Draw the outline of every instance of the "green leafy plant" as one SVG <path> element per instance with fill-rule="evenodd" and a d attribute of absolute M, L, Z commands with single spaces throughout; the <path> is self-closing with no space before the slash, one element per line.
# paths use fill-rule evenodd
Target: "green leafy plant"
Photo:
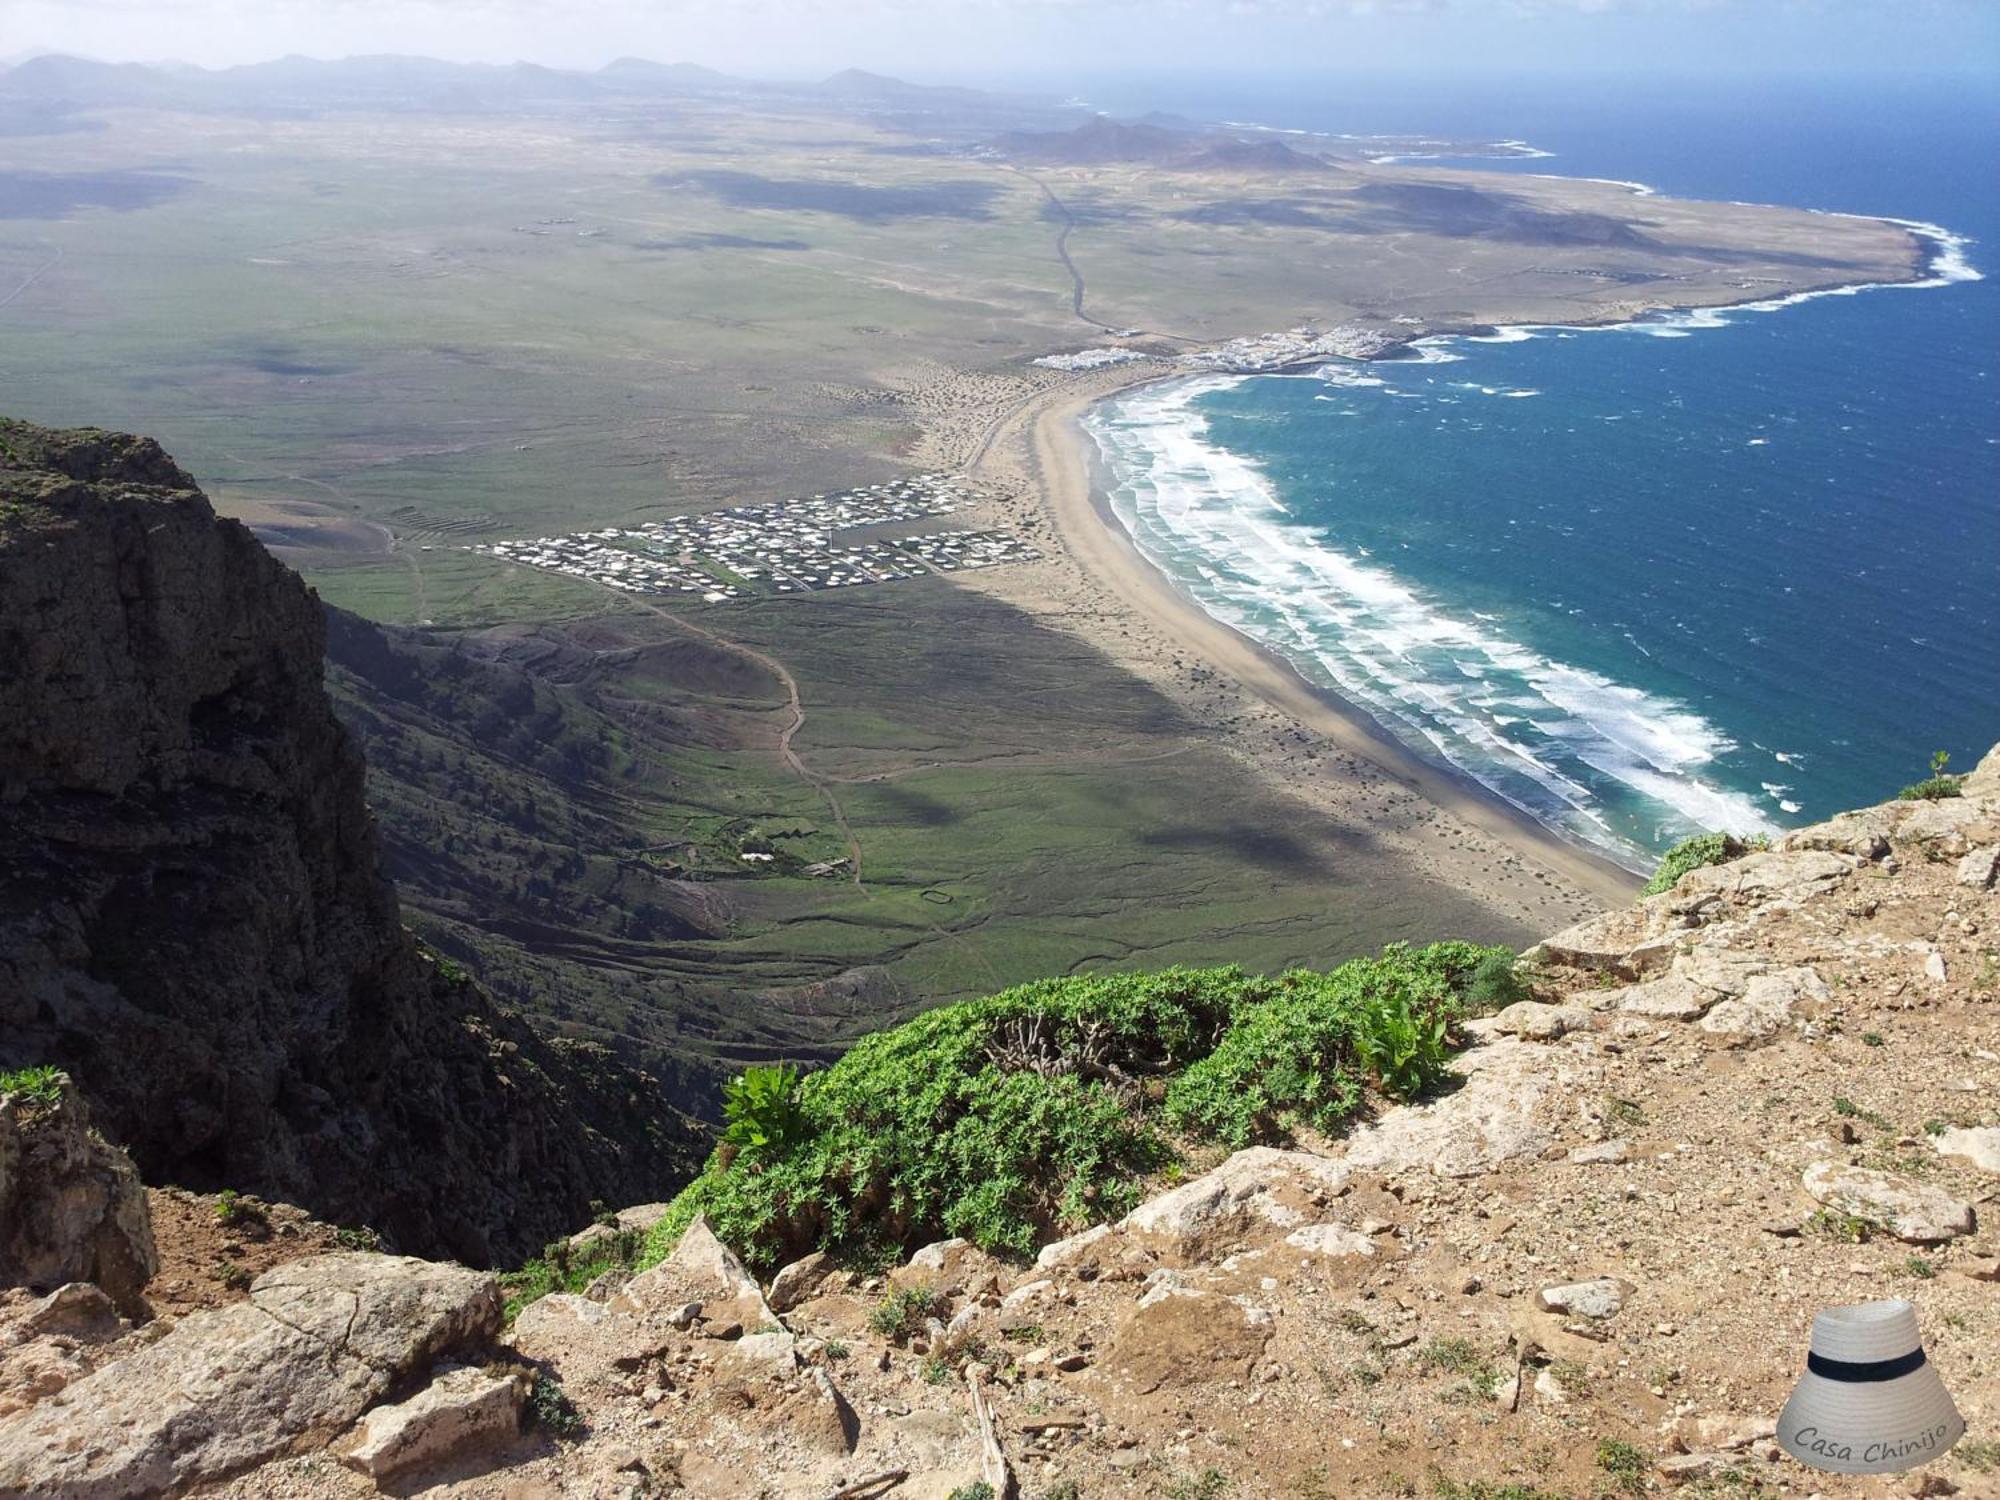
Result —
<path fill-rule="evenodd" d="M 379 1251 L 382 1243 L 379 1233 L 365 1226 L 343 1226 L 336 1229 L 334 1237 L 336 1245 L 343 1249 L 358 1251 Z"/>
<path fill-rule="evenodd" d="M 1406 1099 L 1443 1079 L 1476 972 L 1506 950 L 1443 942 L 1418 950 L 1399 945 L 1328 971 L 1254 977 L 1234 968 L 1077 976 L 1025 985 L 984 999 L 944 1006 L 860 1041 L 832 1066 L 803 1077 L 753 1068 L 729 1090 L 724 1143 L 652 1232 L 641 1265 L 662 1259 L 697 1212 L 756 1269 L 769 1270 L 815 1247 L 855 1261 L 898 1258 L 912 1244 L 957 1235 L 993 1253 L 1027 1256 L 1050 1238 L 1117 1217 L 1138 1203 L 1150 1177 L 1180 1161 L 1177 1137 L 1232 1146 L 1302 1128 L 1340 1130 L 1367 1105 L 1371 1091 Z"/>
<path fill-rule="evenodd" d="M 59 1103 L 65 1074 L 54 1066 L 40 1065 L 0 1073 L 0 1095 L 19 1097 L 36 1106 L 49 1107 Z"/>
<path fill-rule="evenodd" d="M 842 1340 L 836 1338 L 826 1341 L 822 1351 L 826 1359 L 830 1362 L 837 1362 L 847 1359 L 850 1354 L 849 1346 Z"/>
<path fill-rule="evenodd" d="M 992 1485 L 981 1479 L 956 1488 L 950 1494 L 947 1500 L 995 1500 L 995 1491 Z"/>
<path fill-rule="evenodd" d="M 1932 754 L 1930 762 L 1931 776 L 1904 788 L 1898 794 L 1899 800 L 1940 800 L 1961 797 L 1963 777 L 1947 773 L 1950 757 L 1948 751 L 1940 750 Z"/>
<path fill-rule="evenodd" d="M 787 1064 L 750 1066 L 723 1086 L 723 1111 L 725 1122 L 722 1139 L 748 1152 L 781 1150 L 797 1138 L 804 1120 L 798 1105 L 799 1071 Z"/>
<path fill-rule="evenodd" d="M 1517 956 L 1508 949 L 1491 949 L 1476 964 L 1465 987 L 1465 993 L 1470 1009 L 1488 1014 L 1532 997 L 1532 991 L 1517 969 Z"/>
<path fill-rule="evenodd" d="M 546 1371 L 536 1371 L 529 1388 L 527 1406 L 532 1423 L 559 1438 L 572 1440 L 581 1436 L 585 1429 L 584 1421 L 557 1379 Z"/>
<path fill-rule="evenodd" d="M 219 1223 L 225 1226 L 233 1226 L 247 1218 L 248 1211 L 236 1190 L 224 1188 L 217 1194 L 213 1207 L 214 1216 Z"/>

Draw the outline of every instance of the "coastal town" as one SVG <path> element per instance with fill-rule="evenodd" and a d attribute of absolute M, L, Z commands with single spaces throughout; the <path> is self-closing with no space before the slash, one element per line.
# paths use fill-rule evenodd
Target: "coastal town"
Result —
<path fill-rule="evenodd" d="M 687 594 L 709 604 L 746 597 L 849 587 L 1034 560 L 1040 552 L 1009 533 L 990 529 L 907 529 L 953 513 L 981 495 L 971 483 L 938 472 L 800 499 L 731 507 L 631 525 L 532 539 L 477 544 L 469 550 L 585 579 L 633 594 Z"/>

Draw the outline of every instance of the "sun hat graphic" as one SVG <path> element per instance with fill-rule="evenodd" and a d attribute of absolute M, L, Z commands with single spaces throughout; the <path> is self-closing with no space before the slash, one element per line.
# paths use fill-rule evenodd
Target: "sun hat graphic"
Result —
<path fill-rule="evenodd" d="M 1806 1369 L 1777 1423 L 1777 1439 L 1786 1452 L 1811 1467 L 1844 1474 L 1890 1473 L 1915 1468 L 1937 1458 L 1962 1436 L 1966 1425 L 1923 1349 L 1914 1305 L 1896 1298 L 1825 1310 L 1814 1318 Z"/>

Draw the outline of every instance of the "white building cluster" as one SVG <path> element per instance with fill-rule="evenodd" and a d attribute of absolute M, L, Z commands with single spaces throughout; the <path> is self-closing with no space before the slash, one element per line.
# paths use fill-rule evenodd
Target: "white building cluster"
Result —
<path fill-rule="evenodd" d="M 691 595 L 711 604 L 756 594 L 800 592 L 889 581 L 932 571 L 944 572 L 1033 559 L 1040 554 L 1013 536 L 1000 531 L 948 530 L 909 535 L 854 537 L 851 533 L 881 527 L 895 527 L 950 514 L 976 495 L 968 483 L 943 474 L 929 475 L 801 499 L 697 513 L 629 527 L 478 545 L 473 550 L 586 579 L 631 593 Z"/>
<path fill-rule="evenodd" d="M 1301 327 L 1288 331 L 1233 340 L 1216 347 L 1181 355 L 1181 364 L 1198 369 L 1243 372 L 1276 370 L 1333 358 L 1369 359 L 1407 341 L 1408 336 L 1368 327 L 1342 324 L 1323 329 Z"/>

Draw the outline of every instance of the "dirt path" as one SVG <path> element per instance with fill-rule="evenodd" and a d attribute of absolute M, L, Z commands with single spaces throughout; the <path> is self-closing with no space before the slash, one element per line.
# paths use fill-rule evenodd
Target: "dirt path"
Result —
<path fill-rule="evenodd" d="M 668 622 L 680 630 L 760 666 L 777 678 L 786 692 L 790 720 L 780 733 L 778 744 L 781 759 L 792 772 L 822 795 L 849 849 L 852 883 L 859 889 L 863 888 L 863 850 L 829 781 L 811 770 L 793 747 L 794 739 L 807 720 L 797 679 L 781 661 L 757 649 L 729 639 L 639 597 L 599 585 L 625 601 Z"/>

